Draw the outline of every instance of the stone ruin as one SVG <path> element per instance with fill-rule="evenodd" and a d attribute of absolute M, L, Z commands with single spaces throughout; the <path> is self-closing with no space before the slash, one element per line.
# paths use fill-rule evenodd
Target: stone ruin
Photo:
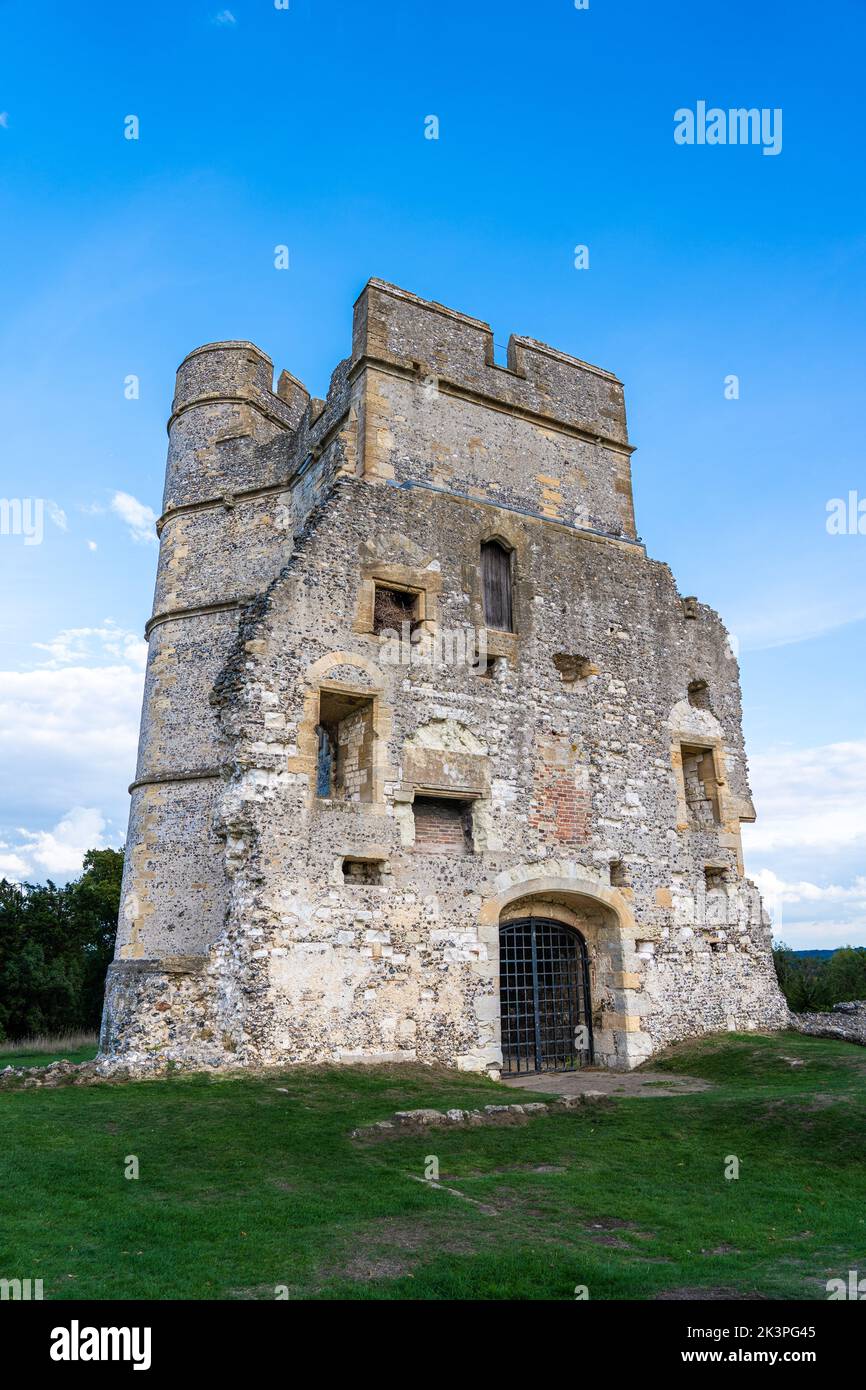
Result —
<path fill-rule="evenodd" d="M 169 425 L 169 448 L 137 772 L 133 784 L 117 950 L 107 985 L 101 1057 L 132 1068 L 266 1066 L 295 1062 L 437 1062 L 490 1075 L 594 1065 L 630 1069 L 669 1043 L 708 1031 L 784 1027 L 789 1016 L 773 972 L 769 925 L 755 887 L 743 874 L 740 825 L 754 818 L 743 743 L 738 667 L 719 616 L 692 596 L 680 597 L 668 566 L 649 558 L 636 532 L 623 389 L 616 376 L 527 337 L 510 337 L 506 366 L 496 362 L 489 325 L 373 279 L 356 301 L 351 354 L 337 366 L 324 401 L 283 370 L 274 389 L 272 360 L 249 341 L 216 342 L 194 350 L 180 366 Z M 688 519 L 694 499 L 670 499 Z"/>

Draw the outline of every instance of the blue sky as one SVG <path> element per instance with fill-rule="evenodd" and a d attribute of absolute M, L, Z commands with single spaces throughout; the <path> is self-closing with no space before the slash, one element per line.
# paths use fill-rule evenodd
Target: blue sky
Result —
<path fill-rule="evenodd" d="M 287 11 L 266 0 L 133 6 L 0 3 L 0 382 L 2 497 L 48 499 L 42 545 L 0 535 L 0 572 L 7 600 L 0 616 L 0 872 L 32 878 L 73 873 L 85 845 L 122 840 L 137 731 L 144 621 L 150 610 L 156 555 L 149 522 L 159 508 L 174 368 L 189 349 L 210 339 L 251 338 L 320 395 L 350 342 L 351 302 L 372 274 L 490 321 L 499 344 L 518 331 L 615 371 L 626 383 L 639 528 L 651 555 L 669 562 L 682 590 L 716 606 L 739 642 L 757 826 L 745 829 L 747 867 L 767 891 L 785 939 L 807 947 L 866 941 L 865 535 L 827 535 L 826 502 L 854 490 L 866 498 L 861 415 L 866 311 L 862 72 L 866 11 L 861 3 L 731 3 L 713 8 L 565 0 L 468 4 L 291 0 Z M 783 149 L 674 144 L 674 111 L 697 104 L 782 109 Z M 290 270 L 274 270 L 274 245 L 289 245 Z M 124 140 L 124 117 L 139 116 L 140 139 Z M 575 245 L 589 246 L 589 270 L 574 269 Z M 124 399 L 124 378 L 140 377 L 140 399 Z M 439 140 L 424 139 L 425 116 L 439 116 Z M 739 400 L 724 398 L 727 375 L 740 377 Z"/>

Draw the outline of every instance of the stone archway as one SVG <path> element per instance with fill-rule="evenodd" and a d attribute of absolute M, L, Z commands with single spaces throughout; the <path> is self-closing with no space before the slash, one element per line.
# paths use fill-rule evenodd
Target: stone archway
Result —
<path fill-rule="evenodd" d="M 586 944 L 594 1060 L 595 1065 L 627 1070 L 645 1059 L 651 1051 L 650 1038 L 641 1030 L 641 986 L 640 965 L 636 952 L 636 926 L 629 902 L 619 891 L 588 878 L 565 876 L 547 876 L 514 881 L 495 897 L 486 900 L 479 915 L 479 934 L 485 945 L 490 974 L 493 1043 L 501 1060 L 500 976 L 500 925 L 531 916 L 561 923 L 579 933 Z"/>

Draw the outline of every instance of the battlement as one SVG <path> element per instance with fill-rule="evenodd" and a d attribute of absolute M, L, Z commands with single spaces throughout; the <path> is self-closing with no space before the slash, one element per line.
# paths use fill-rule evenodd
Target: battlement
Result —
<path fill-rule="evenodd" d="M 417 296 L 378 279 L 370 279 L 355 304 L 353 339 L 353 363 L 365 358 L 442 380 L 442 384 L 464 391 L 523 414 L 553 421 L 579 432 L 629 450 L 622 383 L 612 374 L 526 336 L 510 335 L 506 368 L 495 363 L 493 334 L 489 324 Z"/>
<path fill-rule="evenodd" d="M 629 452 L 622 382 L 612 373 L 527 336 L 512 334 L 508 341 L 506 367 L 495 362 L 493 333 L 488 323 L 422 298 L 379 279 L 370 278 L 355 303 L 350 368 L 356 371 L 369 362 L 391 367 L 416 376 L 435 378 L 441 386 L 463 391 L 529 416 L 552 420 L 579 433 Z M 201 345 L 188 354 L 179 366 L 168 430 L 191 407 L 224 403 L 251 406 L 283 431 L 296 432 L 311 402 L 309 390 L 285 369 L 273 390 L 274 361 L 251 341 L 231 340 Z"/>
<path fill-rule="evenodd" d="M 204 345 L 189 353 L 178 369 L 169 428 L 182 413 L 193 405 L 219 401 L 255 404 L 284 428 L 292 430 L 296 428 L 310 400 L 309 391 L 287 371 L 281 372 L 276 393 L 273 389 L 273 363 L 270 357 L 249 341 L 223 341 Z"/>
<path fill-rule="evenodd" d="M 348 467 L 368 481 L 435 487 L 619 539 L 636 540 L 623 386 L 613 374 L 527 336 L 510 336 L 506 367 L 495 362 L 493 334 L 489 324 L 374 278 L 368 281 L 355 304 L 351 356 L 336 366 L 326 401 L 312 399 L 304 384 L 284 370 L 275 388 L 273 360 L 252 342 L 235 340 L 202 345 L 180 363 L 169 426 L 170 443 L 163 513 L 294 483 L 340 432 L 344 454 L 337 467 Z"/>
<path fill-rule="evenodd" d="M 281 372 L 276 392 L 272 389 L 274 370 L 271 358 L 251 342 L 234 340 L 203 345 L 188 354 L 178 368 L 174 398 L 168 424 L 169 446 L 163 513 L 228 492 L 241 491 L 276 478 L 263 479 L 261 462 L 254 450 L 280 436 L 295 434 L 311 403 L 306 387 L 287 372 Z"/>

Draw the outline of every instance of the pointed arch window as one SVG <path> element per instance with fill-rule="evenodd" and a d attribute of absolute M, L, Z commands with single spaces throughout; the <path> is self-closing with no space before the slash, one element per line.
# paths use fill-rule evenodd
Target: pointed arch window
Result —
<path fill-rule="evenodd" d="M 509 632 L 513 631 L 511 554 L 499 541 L 491 540 L 481 544 L 481 574 L 485 623 L 491 628 Z"/>

